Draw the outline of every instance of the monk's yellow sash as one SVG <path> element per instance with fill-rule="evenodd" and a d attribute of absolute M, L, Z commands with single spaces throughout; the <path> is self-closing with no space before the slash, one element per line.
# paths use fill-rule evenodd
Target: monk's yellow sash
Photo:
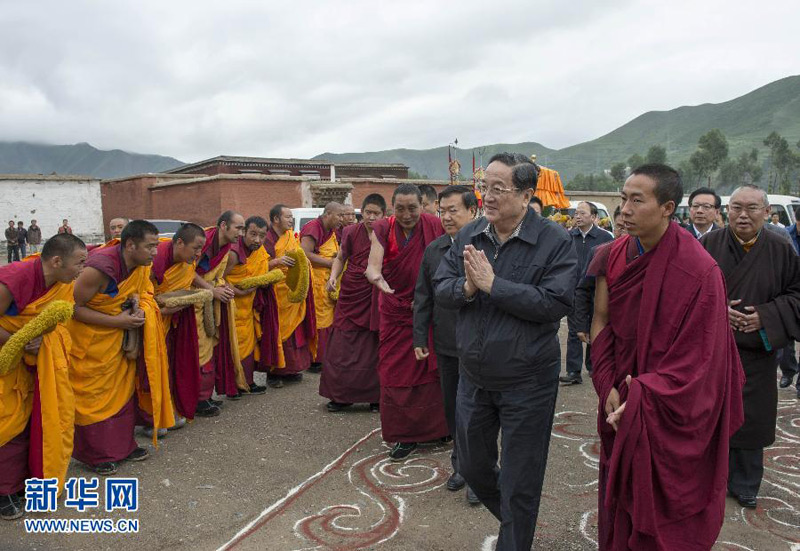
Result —
<path fill-rule="evenodd" d="M 34 374 L 28 371 L 26 365 L 36 366 L 41 404 L 43 448 L 43 470 L 45 478 L 59 478 L 59 489 L 63 486 L 73 447 L 75 399 L 69 378 L 70 362 L 69 354 L 71 343 L 70 335 L 65 325 L 59 324 L 54 330 L 42 336 L 42 341 L 37 357 L 25 354 L 18 366 L 0 378 L 0 447 L 24 431 L 31 415 L 34 389 Z M 0 327 L 11 333 L 18 331 L 41 312 L 53 300 L 73 301 L 73 284 L 56 283 L 42 297 L 27 305 L 23 311 L 15 316 L 0 316 Z"/>
<path fill-rule="evenodd" d="M 122 349 L 124 330 L 103 326 L 88 324 L 72 319 L 68 325 L 73 339 L 71 377 L 76 399 L 76 424 L 82 426 L 93 424 L 108 419 L 120 411 L 131 398 L 136 387 L 136 361 L 127 359 Z M 120 313 L 122 304 L 134 294 L 139 294 L 139 306 L 145 313 L 145 323 L 142 330 L 143 340 L 142 350 L 150 388 L 148 393 L 143 389 L 138 389 L 140 407 L 152 415 L 155 429 L 174 425 L 174 417 L 169 385 L 167 353 L 162 318 L 154 298 L 149 266 L 139 266 L 118 287 L 118 294 L 112 297 L 103 293 L 96 294 L 85 306 L 101 313 L 114 316 Z"/>
<path fill-rule="evenodd" d="M 246 358 L 255 351 L 257 360 L 260 355 L 260 349 L 257 345 L 261 337 L 261 329 L 259 313 L 254 310 L 253 306 L 256 292 L 245 295 L 235 297 L 235 305 L 236 315 L 235 320 L 239 352 L 240 358 Z M 235 286 L 244 279 L 265 274 L 269 271 L 269 264 L 270 256 L 262 246 L 253 251 L 247 259 L 245 264 L 239 264 L 230 270 L 226 278 L 229 283 Z"/>
<path fill-rule="evenodd" d="M 155 287 L 154 292 L 156 296 L 166 293 L 181 290 L 191 289 L 194 278 L 196 267 L 196 263 L 189 263 L 181 262 L 171 265 L 165 272 L 162 282 Z M 169 331 L 171 325 L 172 315 L 162 315 L 163 327 L 165 334 Z"/>
<path fill-rule="evenodd" d="M 316 326 L 318 330 L 327 328 L 331 326 L 333 322 L 335 306 L 335 302 L 330 297 L 326 287 L 328 281 L 331 273 L 331 268 L 316 266 L 312 266 L 312 283 L 316 316 Z M 330 238 L 323 244 L 319 246 L 319 255 L 329 259 L 335 258 L 339 252 L 339 247 L 335 232 L 332 232 Z"/>

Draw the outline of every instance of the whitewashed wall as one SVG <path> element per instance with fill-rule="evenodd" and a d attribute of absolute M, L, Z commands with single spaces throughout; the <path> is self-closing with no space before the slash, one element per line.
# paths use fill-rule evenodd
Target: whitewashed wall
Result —
<path fill-rule="evenodd" d="M 74 177 L 10 175 L 0 175 L 0 227 L 7 228 L 9 220 L 23 221 L 27 229 L 32 219 L 36 219 L 45 239 L 56 233 L 64 218 L 68 219 L 74 234 L 89 243 L 102 241 L 104 232 L 101 201 L 100 180 Z M 0 233 L 4 245 L 4 233 Z"/>

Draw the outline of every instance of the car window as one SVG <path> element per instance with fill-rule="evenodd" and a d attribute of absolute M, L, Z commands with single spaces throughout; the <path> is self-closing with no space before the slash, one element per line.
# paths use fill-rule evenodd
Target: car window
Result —
<path fill-rule="evenodd" d="M 160 221 L 151 221 L 158 229 L 160 233 L 176 233 L 180 228 L 183 222 L 177 221 Z"/>
<path fill-rule="evenodd" d="M 779 213 L 779 222 L 785 226 L 791 225 L 791 220 L 790 222 L 786 208 L 782 205 L 777 205 L 773 204 L 771 207 L 771 214 Z"/>

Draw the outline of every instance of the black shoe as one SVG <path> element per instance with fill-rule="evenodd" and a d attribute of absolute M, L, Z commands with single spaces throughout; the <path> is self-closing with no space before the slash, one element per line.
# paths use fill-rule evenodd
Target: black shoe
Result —
<path fill-rule="evenodd" d="M 756 496 L 746 496 L 740 495 L 735 497 L 738 502 L 742 507 L 749 508 L 753 508 L 753 509 L 757 507 L 757 500 Z"/>
<path fill-rule="evenodd" d="M 310 373 L 316 374 L 321 373 L 322 369 L 322 363 L 317 362 L 313 362 L 307 371 Z"/>
<path fill-rule="evenodd" d="M 206 401 L 215 406 L 220 407 L 222 406 L 224 402 L 222 400 L 218 400 L 210 399 Z"/>
<path fill-rule="evenodd" d="M 379 403 L 370 403 L 370 412 L 374 413 L 378 413 L 380 410 L 380 408 Z M 800 393 L 800 389 L 798 392 Z"/>
<path fill-rule="evenodd" d="M 563 384 L 567 385 L 582 384 L 582 379 L 580 374 L 569 374 L 569 373 L 565 376 L 559 377 L 559 381 Z"/>
<path fill-rule="evenodd" d="M 478 497 L 470 487 L 467 487 L 466 496 L 467 500 L 470 505 L 480 505 L 481 503 L 480 499 Z"/>
<path fill-rule="evenodd" d="M 220 415 L 221 411 L 220 406 L 213 404 L 210 400 L 206 400 L 198 403 L 196 410 L 195 415 L 201 417 L 212 417 Z"/>
<path fill-rule="evenodd" d="M 143 461 L 149 458 L 149 453 L 147 449 L 140 447 L 138 447 L 125 458 L 129 461 L 138 462 Z"/>
<path fill-rule="evenodd" d="M 354 404 L 350 403 L 339 403 L 331 401 L 326 405 L 327 410 L 333 413 L 342 411 L 348 408 Z"/>
<path fill-rule="evenodd" d="M 258 385 L 254 383 L 249 385 L 249 388 L 250 394 L 258 395 L 266 393 L 268 387 L 264 386 Z"/>
<path fill-rule="evenodd" d="M 104 462 L 99 464 L 92 467 L 95 473 L 104 476 L 108 476 L 116 474 L 117 470 L 117 464 L 113 462 Z"/>
<path fill-rule="evenodd" d="M 280 377 L 268 377 L 267 384 L 270 388 L 276 388 L 274 389 L 283 388 L 284 384 Z"/>
<path fill-rule="evenodd" d="M 239 400 L 242 398 L 243 394 L 241 391 L 238 391 L 237 394 L 233 395 L 228 395 L 226 399 L 234 401 Z"/>
<path fill-rule="evenodd" d="M 793 378 L 794 377 L 787 376 L 783 375 L 785 376 L 782 376 L 779 383 L 779 387 L 782 388 L 786 388 L 792 384 Z"/>
<path fill-rule="evenodd" d="M 398 462 L 403 461 L 409 457 L 417 448 L 417 443 L 397 443 L 392 449 L 389 454 L 390 460 Z"/>
<path fill-rule="evenodd" d="M 16 500 L 10 495 L 0 495 L 0 517 L 4 520 L 14 520 L 23 516 L 24 510 Z"/>
<path fill-rule="evenodd" d="M 302 373 L 299 373 L 291 375 L 284 377 L 284 381 L 296 383 L 301 382 L 303 378 L 303 374 Z"/>
<path fill-rule="evenodd" d="M 449 478 L 446 484 L 446 488 L 450 491 L 458 491 L 462 489 L 466 484 L 465 479 L 458 473 L 453 473 Z"/>

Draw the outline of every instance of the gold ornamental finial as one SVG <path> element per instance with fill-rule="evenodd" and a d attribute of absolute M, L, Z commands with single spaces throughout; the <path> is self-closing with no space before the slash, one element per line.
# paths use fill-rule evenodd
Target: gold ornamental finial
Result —
<path fill-rule="evenodd" d="M 532 154 L 530 157 L 531 161 L 535 163 L 536 163 L 537 156 L 536 154 Z"/>

